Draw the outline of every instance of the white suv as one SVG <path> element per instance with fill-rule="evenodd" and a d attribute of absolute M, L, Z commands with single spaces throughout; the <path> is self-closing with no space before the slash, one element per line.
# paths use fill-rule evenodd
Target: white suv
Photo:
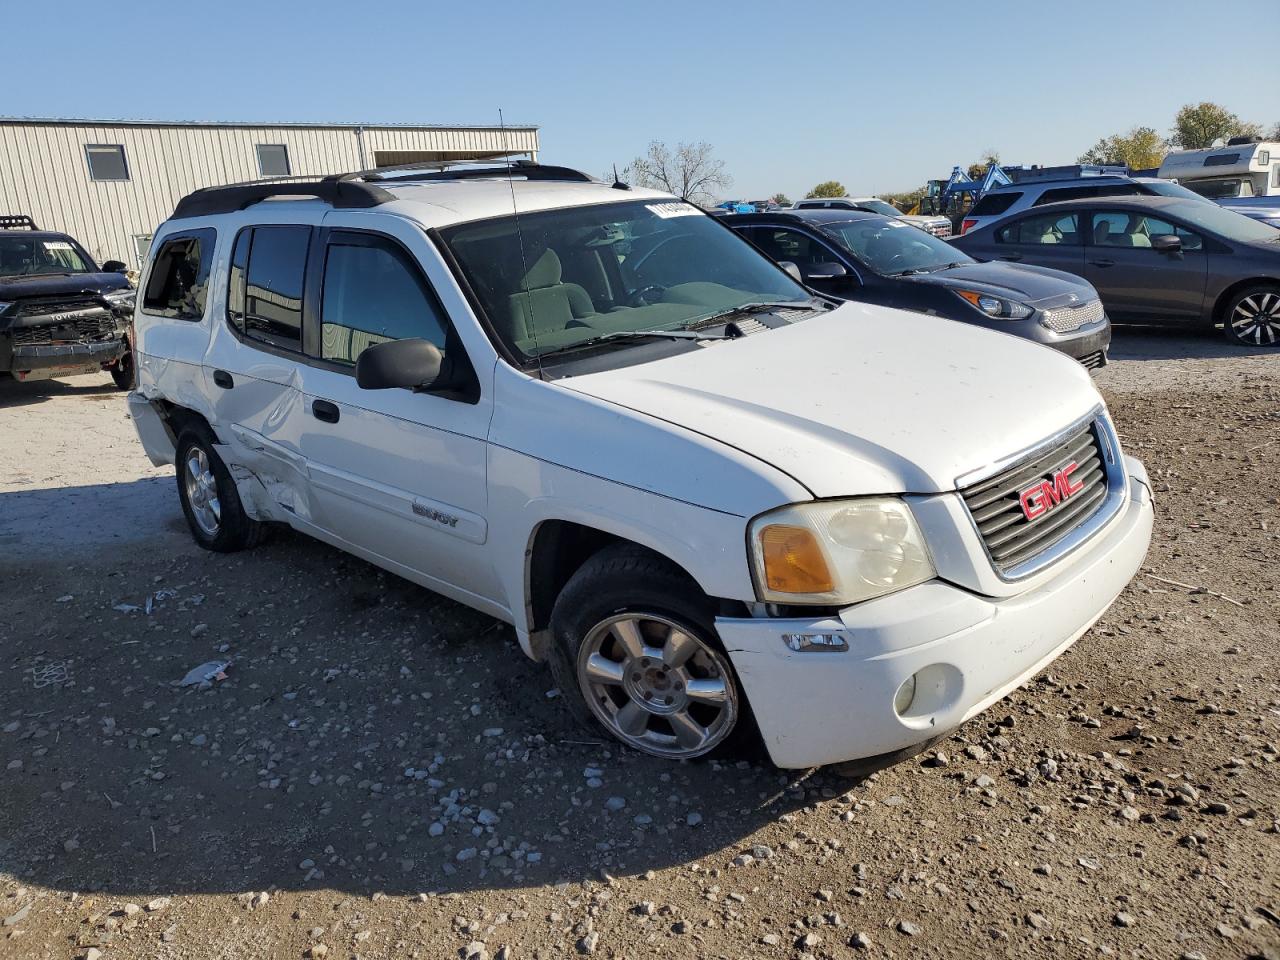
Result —
<path fill-rule="evenodd" d="M 136 311 L 138 385 L 129 407 L 151 461 L 176 464 L 179 497 L 196 541 L 223 552 L 255 544 L 268 523 L 283 523 L 511 624 L 525 654 L 549 661 L 560 688 L 581 716 L 637 749 L 672 759 L 697 757 L 757 730 L 776 765 L 799 768 L 912 749 L 962 723 L 1044 668 L 1091 625 L 1137 571 L 1149 543 L 1153 509 L 1143 466 L 1122 453 L 1102 401 L 1082 367 L 1058 353 L 1013 337 L 926 315 L 818 299 L 716 219 L 662 193 L 613 187 L 564 168 L 468 168 L 210 188 L 188 197 L 156 232 Z"/>

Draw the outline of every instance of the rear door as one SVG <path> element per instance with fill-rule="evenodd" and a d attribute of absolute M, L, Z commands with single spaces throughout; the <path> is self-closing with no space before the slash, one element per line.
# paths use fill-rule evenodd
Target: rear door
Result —
<path fill-rule="evenodd" d="M 1052 268 L 1083 276 L 1085 270 L 1083 237 L 1080 227 L 1083 215 L 1078 211 L 1059 211 L 1041 212 L 1019 216 L 1007 223 L 992 230 L 992 242 L 981 251 L 989 259 L 1028 263 Z"/>
<path fill-rule="evenodd" d="M 1163 219 L 1144 214 L 1139 208 L 1111 209 L 1100 208 L 1091 212 L 1091 225 L 1087 235 L 1085 277 L 1097 288 L 1108 311 L 1113 318 L 1152 322 L 1194 322 L 1202 317 L 1207 275 L 1207 260 L 1202 237 L 1191 230 Z M 1171 234 L 1182 240 L 1182 251 L 1164 252 L 1152 248 L 1153 237 Z"/>

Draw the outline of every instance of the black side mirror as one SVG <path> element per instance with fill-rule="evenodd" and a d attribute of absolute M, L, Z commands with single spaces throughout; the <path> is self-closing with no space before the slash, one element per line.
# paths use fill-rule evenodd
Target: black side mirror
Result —
<path fill-rule="evenodd" d="M 802 268 L 805 282 L 835 280 L 848 276 L 848 272 L 843 265 L 833 262 L 818 263 L 806 265 Z"/>
<path fill-rule="evenodd" d="M 125 273 L 127 270 L 127 265 L 121 261 L 115 260 L 109 260 L 102 264 L 102 271 L 108 273 Z"/>
<path fill-rule="evenodd" d="M 1153 250 L 1164 253 L 1170 253 L 1179 252 L 1183 249 L 1182 240 L 1179 236 L 1172 234 L 1162 234 L 1151 239 L 1151 246 Z"/>
<path fill-rule="evenodd" d="M 433 385 L 440 375 L 443 364 L 443 354 L 435 345 L 423 339 L 414 338 L 388 341 L 368 347 L 360 353 L 356 363 L 355 372 L 358 386 L 363 389 L 424 389 Z"/>

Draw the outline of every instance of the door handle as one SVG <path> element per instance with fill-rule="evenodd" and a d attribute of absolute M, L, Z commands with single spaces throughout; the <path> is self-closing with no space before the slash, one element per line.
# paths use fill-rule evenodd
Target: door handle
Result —
<path fill-rule="evenodd" d="M 231 390 L 234 386 L 234 380 L 231 374 L 221 369 L 213 371 L 213 381 L 218 387 Z"/>
<path fill-rule="evenodd" d="M 340 418 L 340 411 L 337 405 L 329 401 L 321 399 L 315 399 L 312 405 L 312 412 L 316 419 L 329 423 L 337 423 Z"/>
<path fill-rule="evenodd" d="M 1019 262 L 1025 258 L 1020 254 L 1011 254 L 1009 255 L 1004 255 L 999 257 L 1002 261 Z"/>
<path fill-rule="evenodd" d="M 1109 267 L 1114 265 L 1115 261 L 1111 259 L 1101 259 L 1099 260 L 1090 260 L 1089 263 L 1094 266 L 1101 267 Z"/>

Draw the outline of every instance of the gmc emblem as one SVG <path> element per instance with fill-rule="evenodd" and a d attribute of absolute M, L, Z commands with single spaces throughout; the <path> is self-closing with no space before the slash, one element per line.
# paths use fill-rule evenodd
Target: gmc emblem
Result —
<path fill-rule="evenodd" d="M 1020 505 L 1027 520 L 1034 521 L 1085 487 L 1083 481 L 1073 481 L 1070 476 L 1078 467 L 1077 462 L 1072 461 L 1055 472 L 1051 476 L 1022 491 L 1019 496 Z"/>

